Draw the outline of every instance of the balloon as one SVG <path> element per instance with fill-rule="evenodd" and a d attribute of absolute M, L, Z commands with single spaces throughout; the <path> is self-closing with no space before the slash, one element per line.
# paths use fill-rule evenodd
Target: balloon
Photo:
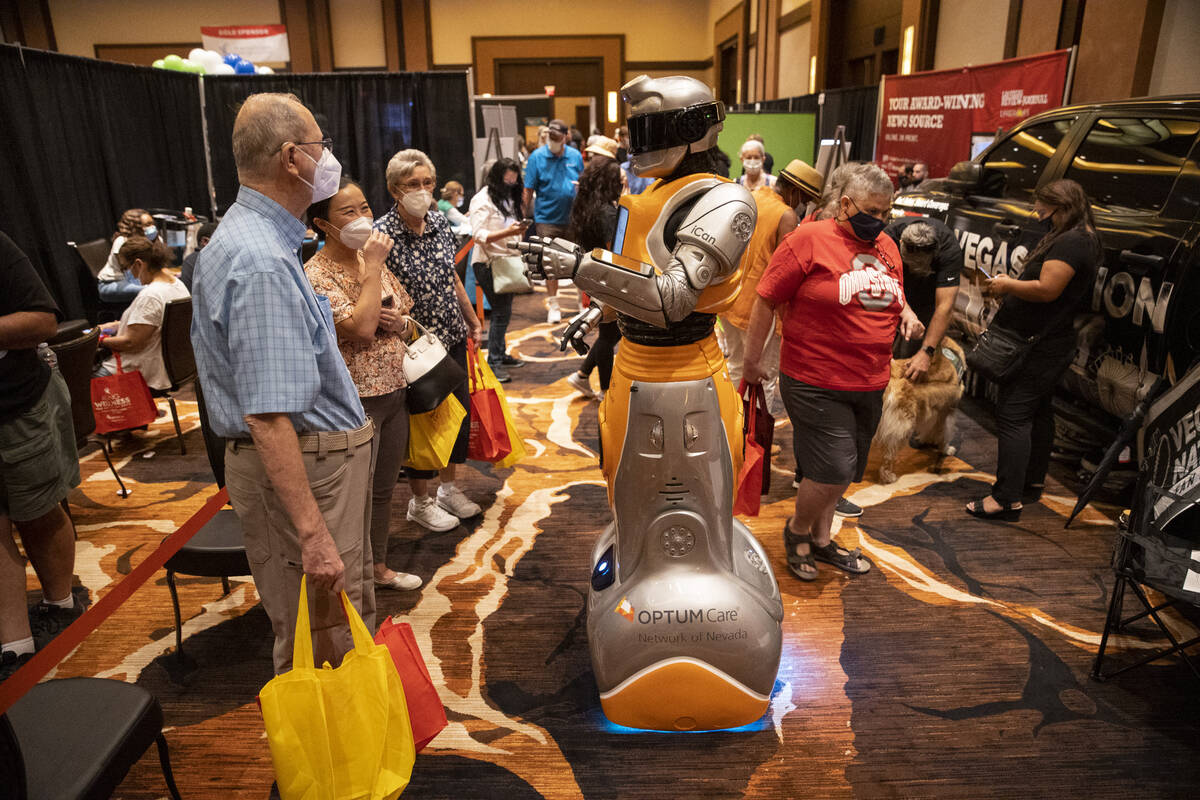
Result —
<path fill-rule="evenodd" d="M 236 74 L 255 74 L 255 67 L 253 63 L 245 59 L 240 59 L 234 67 Z"/>
<path fill-rule="evenodd" d="M 207 73 L 211 75 L 231 75 L 235 74 L 235 69 L 229 65 L 224 63 L 221 63 L 210 71 Z"/>
<path fill-rule="evenodd" d="M 204 70 L 203 66 L 189 59 L 183 59 L 179 67 L 180 71 L 197 74 L 203 74 Z"/>
<path fill-rule="evenodd" d="M 161 69 L 165 68 L 165 64 L 164 59 L 158 59 L 153 62 L 152 67 L 155 68 Z"/>
<path fill-rule="evenodd" d="M 176 71 L 182 71 L 183 67 L 183 59 L 176 54 L 170 54 L 163 59 L 163 67 L 166 69 Z"/>
<path fill-rule="evenodd" d="M 219 65 L 224 65 L 222 54 L 209 50 L 203 50 L 199 59 L 193 58 L 204 66 L 207 73 L 215 73 Z"/>
<path fill-rule="evenodd" d="M 238 61 L 242 60 L 240 56 L 236 54 L 230 53 L 225 55 L 223 59 L 225 63 L 231 66 L 236 66 Z"/>
<path fill-rule="evenodd" d="M 256 69 L 257 74 L 263 74 L 267 75 L 274 74 L 274 70 L 270 67 L 265 65 L 259 65 Z"/>
<path fill-rule="evenodd" d="M 188 54 L 187 58 L 197 63 L 203 63 L 204 57 L 207 51 L 202 48 L 193 48 Z"/>

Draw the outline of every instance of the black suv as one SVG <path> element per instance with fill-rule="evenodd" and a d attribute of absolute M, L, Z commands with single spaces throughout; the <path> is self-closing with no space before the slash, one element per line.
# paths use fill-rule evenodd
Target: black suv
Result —
<path fill-rule="evenodd" d="M 986 325 L 996 301 L 982 299 L 980 288 L 984 273 L 1019 274 L 1021 259 L 1039 240 L 1032 199 L 1036 187 L 1063 177 L 1079 182 L 1090 197 L 1105 253 L 1092 294 L 1091 317 L 1079 319 L 1079 353 L 1063 381 L 1064 393 L 1058 408 L 1103 441 L 1164 369 L 1181 377 L 1200 350 L 1200 150 L 1200 94 L 1071 106 L 1035 115 L 999 137 L 972 161 L 956 164 L 948 179 L 928 182 L 921 190 L 896 196 L 896 213 L 935 216 L 952 227 L 963 249 L 964 263 L 954 323 L 959 335 L 970 343 Z"/>

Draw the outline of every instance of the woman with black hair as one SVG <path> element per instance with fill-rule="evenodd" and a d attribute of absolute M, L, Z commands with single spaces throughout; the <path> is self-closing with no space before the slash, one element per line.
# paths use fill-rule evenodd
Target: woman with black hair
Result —
<path fill-rule="evenodd" d="M 335 194 L 308 207 L 307 221 L 325 245 L 304 264 L 307 278 L 317 294 L 327 297 L 341 353 L 367 415 L 373 420 L 375 464 L 372 480 L 372 503 L 370 529 L 374 581 L 375 587 L 406 591 L 415 590 L 423 584 L 419 576 L 391 569 L 386 563 L 394 488 L 407 450 L 409 419 L 405 404 L 406 386 L 403 371 L 411 298 L 396 276 L 385 268 L 385 260 L 394 243 L 386 233 L 372 229 L 373 213 L 359 185 L 343 175 Z"/>
<path fill-rule="evenodd" d="M 510 157 L 496 160 L 488 172 L 485 186 L 471 199 L 468 216 L 476 244 L 472 252 L 472 263 L 477 284 L 482 288 L 491 310 L 487 342 L 487 361 L 497 380 L 503 383 L 512 379 L 506 369 L 523 366 L 524 362 L 507 354 L 505 338 L 511 315 L 513 295 L 495 293 L 489 260 L 500 257 L 511 257 L 513 253 L 507 243 L 519 241 L 529 223 L 522 219 L 522 187 L 520 165 Z"/>
<path fill-rule="evenodd" d="M 980 518 L 1018 520 L 1024 502 L 1036 502 L 1041 496 L 1054 436 L 1052 397 L 1059 378 L 1071 363 L 1076 349 L 1074 314 L 1086 306 L 1102 251 L 1087 195 L 1077 182 L 1062 178 L 1035 191 L 1034 213 L 1048 230 L 1026 259 L 1019 279 L 1001 274 L 987 280 L 986 292 L 1005 298 L 991 323 L 1027 337 L 1039 337 L 1014 375 L 998 389 L 996 407 L 998 449 L 997 478 L 990 494 L 967 504 L 965 511 Z"/>
<path fill-rule="evenodd" d="M 621 169 L 613 160 L 605 158 L 593 158 L 588 163 L 580 178 L 565 237 L 586 251 L 598 248 L 611 249 L 618 218 L 617 203 L 622 191 Z M 609 387 L 612 373 L 615 347 L 621 337 L 618 323 L 614 315 L 599 323 L 597 337 L 579 370 L 567 377 L 567 382 L 587 397 L 601 399 Z M 599 367 L 600 393 L 593 393 L 590 384 L 590 375 L 594 367 Z"/>

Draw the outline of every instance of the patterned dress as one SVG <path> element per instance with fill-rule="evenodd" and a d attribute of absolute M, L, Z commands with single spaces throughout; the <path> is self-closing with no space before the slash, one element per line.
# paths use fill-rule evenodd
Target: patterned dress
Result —
<path fill-rule="evenodd" d="M 376 220 L 373 227 L 391 236 L 395 243 L 386 260 L 387 267 L 407 289 L 413 301 L 412 317 L 435 334 L 447 349 L 465 340 L 469 331 L 455 291 L 455 264 L 456 242 L 445 216 L 436 211 L 426 212 L 424 232 L 418 237 L 404 222 L 398 209 L 394 205 L 387 213 Z"/>

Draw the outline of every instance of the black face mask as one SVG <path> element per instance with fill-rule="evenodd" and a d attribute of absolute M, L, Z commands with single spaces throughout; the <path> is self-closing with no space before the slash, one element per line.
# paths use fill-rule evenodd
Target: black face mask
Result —
<path fill-rule="evenodd" d="M 1049 233 L 1054 230 L 1054 226 L 1052 218 L 1053 214 L 1049 214 L 1044 218 L 1037 219 L 1033 227 L 1036 231 L 1044 233 Z"/>
<path fill-rule="evenodd" d="M 616 160 L 620 164 L 625 163 L 628 159 L 628 152 L 627 148 L 623 147 L 618 147 Z"/>
<path fill-rule="evenodd" d="M 874 242 L 883 231 L 887 224 L 886 222 L 861 211 L 857 211 L 854 215 L 850 216 L 848 220 L 856 237 L 866 242 Z M 857 208 L 857 204 L 851 199 L 852 204 Z"/>

